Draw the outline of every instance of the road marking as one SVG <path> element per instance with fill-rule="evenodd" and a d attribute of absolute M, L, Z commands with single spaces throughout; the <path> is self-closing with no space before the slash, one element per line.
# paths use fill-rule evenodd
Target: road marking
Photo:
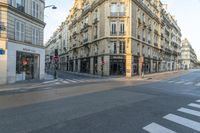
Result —
<path fill-rule="evenodd" d="M 61 81 L 65 84 L 69 84 L 69 82 L 67 81 Z"/>
<path fill-rule="evenodd" d="M 200 102 L 200 100 L 195 101 L 198 102 Z"/>
<path fill-rule="evenodd" d="M 174 83 L 180 84 L 185 82 L 183 81 L 179 81 L 177 82 Z"/>
<path fill-rule="evenodd" d="M 193 110 L 185 108 L 181 108 L 179 109 L 178 110 L 178 111 L 189 114 L 200 117 L 200 112 L 198 111 Z"/>
<path fill-rule="evenodd" d="M 188 83 L 184 83 L 184 85 L 190 85 L 194 83 L 192 82 L 186 82 Z"/>
<path fill-rule="evenodd" d="M 45 84 L 55 82 L 59 80 L 57 78 L 56 80 L 52 80 L 43 82 Z"/>
<path fill-rule="evenodd" d="M 173 131 L 160 125 L 155 123 L 152 123 L 147 126 L 143 128 L 145 130 L 150 133 L 177 133 Z"/>
<path fill-rule="evenodd" d="M 196 84 L 194 85 L 198 87 L 200 86 L 200 83 L 198 83 Z"/>
<path fill-rule="evenodd" d="M 189 119 L 185 118 L 172 114 L 169 114 L 163 117 L 163 118 L 176 123 L 192 129 L 198 131 L 200 131 L 200 123 Z"/>
<path fill-rule="evenodd" d="M 200 108 L 200 104 L 190 103 L 192 104 L 187 105 L 189 106 L 197 108 Z"/>
<path fill-rule="evenodd" d="M 176 81 L 168 81 L 168 83 L 174 83 Z"/>
<path fill-rule="evenodd" d="M 59 82 L 55 82 L 57 83 L 53 83 L 57 85 L 62 84 Z"/>
<path fill-rule="evenodd" d="M 65 79 L 65 81 L 67 81 L 75 83 L 78 82 L 73 80 L 67 79 Z"/>

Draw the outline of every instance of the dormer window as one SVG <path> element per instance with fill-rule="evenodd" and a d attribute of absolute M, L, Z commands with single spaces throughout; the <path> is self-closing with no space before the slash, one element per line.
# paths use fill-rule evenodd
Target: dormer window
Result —
<path fill-rule="evenodd" d="M 24 12 L 25 8 L 24 10 L 25 6 L 25 0 L 16 0 L 16 8 L 21 11 Z"/>

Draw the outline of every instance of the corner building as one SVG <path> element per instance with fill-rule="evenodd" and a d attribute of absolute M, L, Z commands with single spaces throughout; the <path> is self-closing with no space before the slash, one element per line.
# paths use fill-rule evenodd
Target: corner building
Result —
<path fill-rule="evenodd" d="M 68 24 L 69 46 L 67 50 L 68 56 L 67 64 L 69 65 L 68 71 L 86 73 L 109 76 L 110 75 L 125 75 L 129 77 L 140 74 L 143 68 L 145 73 L 150 73 L 166 71 L 176 70 L 178 66 L 178 58 L 180 55 L 181 31 L 177 24 L 176 20 L 164 9 L 164 5 L 158 0 L 75 0 L 74 7 L 70 10 L 70 14 L 68 17 Z"/>
<path fill-rule="evenodd" d="M 9 83 L 14 83 L 18 81 L 38 79 L 43 79 L 45 74 L 44 71 L 45 63 L 44 65 L 45 59 L 45 49 L 43 45 L 43 30 L 45 26 L 44 19 L 44 10 L 45 4 L 44 0 L 0 0 L 0 24 L 1 28 L 0 33 L 0 49 L 4 49 L 2 50 L 6 52 L 2 55 L 0 55 L 0 84 Z"/>

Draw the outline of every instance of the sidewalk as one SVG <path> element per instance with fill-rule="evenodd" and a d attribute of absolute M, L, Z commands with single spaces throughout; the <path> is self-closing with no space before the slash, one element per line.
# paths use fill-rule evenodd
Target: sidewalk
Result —
<path fill-rule="evenodd" d="M 145 75 L 144 78 L 140 78 L 140 76 L 133 76 L 132 78 L 128 79 L 124 76 L 111 76 L 107 77 L 95 76 L 96 77 L 108 79 L 113 79 L 113 81 L 134 80 L 164 80 L 170 78 L 176 77 L 187 73 L 188 71 L 181 70 L 179 71 L 175 71 L 165 72 L 149 74 Z M 13 91 L 23 89 L 32 89 L 37 86 L 42 84 L 42 82 L 47 81 L 55 80 L 53 76 L 49 74 L 45 74 L 45 80 L 38 81 L 40 80 L 27 81 L 19 82 L 14 84 L 0 85 L 0 92 L 5 91 Z M 94 75 L 78 73 L 75 73 L 76 74 L 78 75 L 82 75 L 94 77 Z M 72 74 L 75 74 L 74 73 L 69 73 Z M 66 73 L 68 73 L 67 71 Z"/>

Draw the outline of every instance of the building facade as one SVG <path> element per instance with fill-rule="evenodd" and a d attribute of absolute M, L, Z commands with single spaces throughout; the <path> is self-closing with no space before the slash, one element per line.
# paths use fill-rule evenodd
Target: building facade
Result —
<path fill-rule="evenodd" d="M 164 5 L 158 0 L 80 0 L 75 0 L 74 6 L 70 11 L 67 24 L 68 26 L 68 41 L 69 43 L 66 52 L 66 62 L 68 71 L 86 73 L 97 75 L 125 75 L 129 77 L 133 75 L 139 75 L 143 71 L 146 73 L 150 73 L 166 71 L 176 70 L 178 66 L 178 58 L 180 55 L 181 35 L 181 31 L 177 24 L 176 20 L 164 9 Z"/>
<path fill-rule="evenodd" d="M 187 40 L 189 39 L 184 38 L 186 39 L 182 40 L 181 55 L 181 59 L 180 61 L 182 70 L 183 69 L 192 69 L 196 67 L 197 67 L 198 62 L 196 54 L 189 41 Z"/>
<path fill-rule="evenodd" d="M 43 0 L 0 0 L 0 26 L 3 27 L 0 31 L 0 47 L 4 52 L 0 57 L 0 63 L 1 61 L 0 70 L 0 84 L 9 83 L 14 83 L 17 81 L 26 80 L 39 79 L 43 79 L 45 74 L 44 71 L 45 63 L 44 65 L 45 59 L 45 49 L 43 45 L 43 30 L 45 26 L 44 19 L 44 15 L 45 1 Z"/>

